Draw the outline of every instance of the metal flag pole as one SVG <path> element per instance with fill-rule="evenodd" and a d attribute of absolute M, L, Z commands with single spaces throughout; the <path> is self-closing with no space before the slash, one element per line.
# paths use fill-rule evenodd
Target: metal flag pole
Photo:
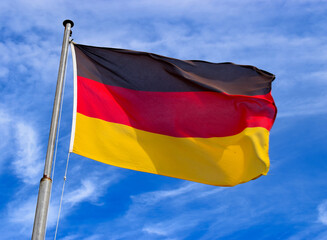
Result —
<path fill-rule="evenodd" d="M 66 68 L 67 57 L 69 42 L 69 38 L 71 34 L 71 29 L 74 25 L 73 21 L 69 20 L 66 20 L 62 23 L 65 27 L 59 68 L 57 82 L 56 90 L 53 109 L 47 151 L 43 176 L 40 182 L 38 197 L 35 215 L 32 237 L 32 240 L 43 240 L 45 237 L 45 233 L 47 218 L 50 197 L 52 184 L 51 173 L 55 143 L 58 121 L 60 106 L 63 84 Z"/>

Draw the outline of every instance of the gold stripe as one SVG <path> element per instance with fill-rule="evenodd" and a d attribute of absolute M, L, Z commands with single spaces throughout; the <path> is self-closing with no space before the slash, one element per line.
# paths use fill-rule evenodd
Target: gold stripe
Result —
<path fill-rule="evenodd" d="M 203 138 L 178 138 L 139 130 L 132 127 L 85 116 L 84 114 L 77 113 L 75 138 L 72 152 L 101 162 L 119 167 L 184 179 L 207 184 L 222 186 L 233 186 L 237 184 L 246 182 L 268 172 L 269 168 L 268 146 L 269 138 L 269 130 L 260 127 L 248 128 L 236 135 L 225 137 Z"/>

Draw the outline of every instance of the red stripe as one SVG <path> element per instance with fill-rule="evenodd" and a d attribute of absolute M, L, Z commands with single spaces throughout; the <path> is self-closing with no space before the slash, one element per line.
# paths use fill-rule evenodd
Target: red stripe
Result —
<path fill-rule="evenodd" d="M 152 92 L 132 90 L 120 87 L 107 85 L 82 77 L 78 77 L 78 87 L 77 112 L 87 116 L 104 120 L 110 122 L 118 123 L 134 127 L 141 130 L 177 137 L 217 137 L 230 136 L 239 133 L 247 127 L 263 127 L 269 130 L 272 126 L 275 117 L 276 109 L 272 98 L 270 94 L 258 96 L 251 96 L 229 95 L 224 93 L 210 92 Z"/>

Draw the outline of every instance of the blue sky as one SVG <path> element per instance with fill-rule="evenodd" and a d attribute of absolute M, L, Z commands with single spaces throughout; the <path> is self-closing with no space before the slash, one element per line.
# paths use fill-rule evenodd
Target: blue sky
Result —
<path fill-rule="evenodd" d="M 74 20 L 73 37 L 75 42 L 90 45 L 124 48 L 150 52 L 182 59 L 198 59 L 216 62 L 232 62 L 257 66 L 276 75 L 272 92 L 278 108 L 278 116 L 271 132 L 270 145 L 271 168 L 268 175 L 251 182 L 230 188 L 215 187 L 171 178 L 112 167 L 72 154 L 70 161 L 58 235 L 58 239 L 70 240 L 81 239 L 89 240 L 108 239 L 152 239 L 157 240 L 190 239 L 283 239 L 294 240 L 305 239 L 320 240 L 327 239 L 327 96 L 327 2 L 316 0 L 265 1 L 253 0 L 232 1 L 188 0 L 173 1 L 127 0 L 114 1 L 13 0 L 0 2 L 0 184 L 1 188 L 0 203 L 1 239 L 28 239 L 31 235 L 39 182 L 43 170 L 63 33 L 62 21 L 68 18 Z M 72 62 L 69 55 L 65 93 L 54 181 L 49 214 L 46 239 L 53 239 L 70 136 L 73 99 Z"/>

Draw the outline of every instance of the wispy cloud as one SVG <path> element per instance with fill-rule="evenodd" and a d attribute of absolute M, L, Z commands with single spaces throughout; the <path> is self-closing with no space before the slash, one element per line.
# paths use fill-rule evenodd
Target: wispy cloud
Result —
<path fill-rule="evenodd" d="M 318 221 L 323 224 L 326 225 L 327 225 L 327 200 L 323 201 L 318 207 Z"/>
<path fill-rule="evenodd" d="M 81 236 L 77 234 L 73 234 L 75 235 L 73 235 L 66 236 L 60 239 L 64 240 L 72 240 L 81 239 Z"/>
<path fill-rule="evenodd" d="M 33 127 L 31 122 L 27 122 L 19 119 L 19 117 L 11 115 L 4 108 L 0 109 L 0 131 L 3 141 L 0 142 L 0 146 L 1 154 L 0 160 L 1 164 L 8 163 L 7 166 L 12 166 L 12 169 L 15 174 L 17 178 L 21 179 L 25 183 L 33 184 L 38 183 L 41 174 L 42 163 L 41 158 L 44 156 L 41 153 L 42 148 L 41 147 L 36 129 Z M 13 160 L 9 161 L 9 157 L 13 157 Z"/>
<path fill-rule="evenodd" d="M 227 188 L 220 188 L 193 183 L 188 183 L 174 189 L 163 190 L 145 193 L 138 195 L 132 197 L 132 203 L 124 216 L 108 224 L 112 228 L 117 230 L 117 234 L 115 230 L 104 233 L 103 232 L 107 225 L 106 223 L 100 232 L 108 236 L 112 239 L 127 239 L 132 238 L 143 239 L 161 239 L 163 236 L 166 239 L 185 239 L 191 231 L 195 228 L 201 228 L 200 226 L 218 218 L 224 218 L 224 221 L 219 221 L 219 223 L 227 221 L 228 215 L 225 215 L 225 211 L 230 208 L 229 199 L 225 204 L 222 200 L 215 201 L 220 198 L 223 199 L 225 195 L 223 193 L 227 191 Z M 230 231 L 219 226 L 212 234 L 218 234 L 217 230 L 222 237 Z M 129 230 L 123 233 L 118 229 L 127 228 Z M 199 206 L 196 208 L 192 207 L 194 204 Z M 240 219 L 240 224 L 245 223 Z M 209 237 L 205 239 L 213 239 Z"/>
<path fill-rule="evenodd" d="M 7 205 L 5 214 L 2 212 L 2 227 L 9 229 L 19 229 L 19 232 L 15 231 L 3 237 L 5 239 L 9 239 L 16 238 L 12 236 L 20 236 L 23 238 L 30 236 L 32 232 L 33 223 L 35 212 L 37 197 L 37 186 L 31 186 L 28 184 L 23 186 Z M 66 190 L 64 197 L 63 208 L 61 214 L 61 221 L 75 211 L 80 203 L 84 202 L 88 202 L 92 204 L 98 204 L 100 199 L 104 194 L 107 188 L 112 184 L 116 182 L 119 178 L 116 174 L 112 174 L 113 178 L 100 182 L 101 176 L 96 172 L 90 172 L 89 177 L 74 182 L 75 186 L 71 186 L 71 188 Z M 48 233 L 47 237 L 52 238 L 51 234 L 56 224 L 60 197 L 60 191 L 56 190 L 52 195 L 51 203 L 49 208 L 47 225 Z M 74 234 L 65 237 L 68 239 L 88 239 L 78 234 Z M 98 235 L 94 235 L 91 239 L 100 239 Z M 26 197 L 27 193 L 35 192 L 35 194 Z"/>
<path fill-rule="evenodd" d="M 288 238 L 288 240 L 304 240 L 308 239 L 317 240 L 323 240 L 327 239 L 327 231 L 326 227 L 327 223 L 327 200 L 323 200 L 318 206 L 317 208 L 318 218 L 317 216 L 317 221 L 307 221 L 307 222 L 306 226 L 301 228 L 301 230 L 297 232 Z"/>
<path fill-rule="evenodd" d="M 43 154 L 41 154 L 41 149 L 37 134 L 33 127 L 25 122 L 18 122 L 15 126 L 15 140 L 17 148 L 15 155 L 15 159 L 13 163 L 14 169 L 18 178 L 22 179 L 26 183 L 30 183 L 34 184 L 39 182 L 39 178 L 41 175 L 42 166 L 41 157 L 43 157 Z"/>
<path fill-rule="evenodd" d="M 88 179 L 86 180 L 82 180 L 81 185 L 81 186 L 68 194 L 66 194 L 65 198 L 66 200 L 64 201 L 73 205 L 77 203 L 89 200 L 93 200 L 97 198 L 97 194 L 99 194 L 99 192 L 96 192 L 97 188 L 96 187 L 97 185 L 93 182 Z"/>
<path fill-rule="evenodd" d="M 86 236 L 88 237 L 83 236 L 80 234 L 76 234 L 72 235 L 66 236 L 62 238 L 59 239 L 64 240 L 102 240 L 103 238 L 103 236 L 96 234 L 95 234 L 91 236 Z"/>
<path fill-rule="evenodd" d="M 294 117 L 303 116 L 307 116 L 321 114 L 326 114 L 327 112 L 327 99 L 324 94 L 320 96 L 316 96 L 315 98 L 309 97 L 305 99 L 291 99 L 281 102 L 280 110 L 278 113 L 278 118 Z"/>
<path fill-rule="evenodd" d="M 268 230 L 267 235 L 263 235 L 261 239 L 270 239 L 269 237 L 274 236 L 278 237 L 278 231 L 274 233 L 276 235 L 269 235 L 269 228 L 274 227 L 278 227 L 278 224 L 292 224 L 310 225 L 310 228 L 306 231 L 302 230 L 293 235 L 291 239 L 307 239 L 309 237 L 313 239 L 320 239 L 316 236 L 324 236 L 321 228 L 317 227 L 311 226 L 312 217 L 309 213 L 304 218 L 301 207 L 294 209 L 294 204 L 288 197 L 289 193 L 286 192 L 281 200 L 280 196 L 281 192 L 279 187 L 270 187 L 263 184 L 261 189 L 257 184 L 249 184 L 231 188 L 221 188 L 192 183 L 185 183 L 181 185 L 164 190 L 153 191 L 131 196 L 132 201 L 127 211 L 123 216 L 109 222 L 100 224 L 97 228 L 98 233 L 111 239 L 186 239 L 191 233 L 200 232 L 197 239 L 205 240 L 216 239 L 232 236 L 246 229 L 251 229 L 261 223 Z M 297 183 L 293 182 L 285 188 L 297 188 L 303 183 Z M 274 223 L 269 227 L 265 225 L 269 221 Z M 292 214 L 287 213 L 292 208 Z M 279 220 L 275 223 L 277 215 Z M 302 238 L 295 236 L 306 236 Z"/>
<path fill-rule="evenodd" d="M 19 197 L 8 205 L 8 220 L 18 226 L 20 226 L 19 229 L 20 229 L 20 233 L 23 234 L 28 231 L 31 235 L 31 232 L 32 226 L 35 213 L 36 203 L 37 199 L 35 195 L 33 196 L 29 196 L 28 198 L 24 197 Z"/>
<path fill-rule="evenodd" d="M 108 186 L 111 182 L 110 179 L 102 179 L 98 177 L 92 177 L 94 178 L 89 178 L 81 180 L 80 186 L 79 186 L 70 192 L 66 194 L 65 193 L 64 201 L 66 205 L 66 202 L 69 206 L 73 206 L 79 203 L 84 202 L 95 202 L 97 201 L 99 197 L 103 196 L 104 193 Z"/>

